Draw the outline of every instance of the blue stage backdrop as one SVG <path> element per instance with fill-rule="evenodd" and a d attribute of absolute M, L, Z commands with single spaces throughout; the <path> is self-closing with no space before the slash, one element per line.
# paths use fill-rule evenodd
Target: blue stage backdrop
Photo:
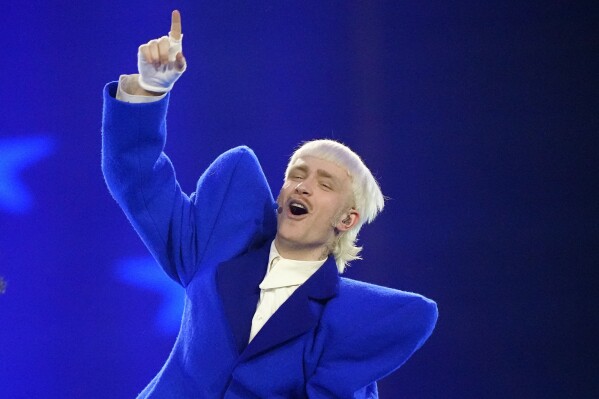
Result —
<path fill-rule="evenodd" d="M 0 134 L 0 398 L 132 398 L 163 365 L 177 333 L 182 304 L 182 290 L 162 274 L 107 191 L 100 169 L 101 92 L 104 84 L 136 69 L 137 46 L 168 32 L 172 8 L 181 9 L 188 70 L 174 88 L 169 112 L 167 149 L 185 191 L 192 191 L 201 172 L 219 152 L 243 143 L 255 149 L 274 191 L 278 191 L 288 156 L 300 141 L 321 137 L 339 139 L 357 150 L 376 174 L 389 201 L 380 219 L 363 230 L 364 260 L 351 266 L 348 276 L 423 294 L 438 301 L 441 316 L 432 338 L 404 367 L 379 383 L 382 398 L 599 398 L 597 371 L 597 188 L 598 80 L 598 8 L 593 2 L 375 1 L 96 1 L 86 2 L 48 1 L 4 2 L 1 9 L 2 56 Z"/>

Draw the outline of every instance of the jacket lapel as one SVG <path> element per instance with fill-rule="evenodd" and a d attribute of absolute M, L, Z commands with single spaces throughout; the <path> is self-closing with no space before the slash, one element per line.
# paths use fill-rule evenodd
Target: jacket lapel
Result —
<path fill-rule="evenodd" d="M 338 293 L 339 278 L 334 259 L 332 255 L 314 274 L 291 295 L 271 317 L 243 352 L 239 360 L 241 362 L 266 351 L 295 337 L 300 335 L 316 326 L 320 318 L 325 301 Z M 251 327 L 251 320 L 255 311 L 256 301 L 249 317 L 249 324 Z M 246 343 L 249 338 L 249 330 L 246 335 Z M 259 294 L 259 287 L 257 292 L 256 302 Z"/>
<path fill-rule="evenodd" d="M 263 247 L 226 262 L 221 263 L 218 267 L 216 276 L 218 289 L 224 309 L 225 314 L 229 322 L 238 353 L 242 352 L 248 343 L 252 320 L 258 302 L 260 290 L 259 285 L 266 273 L 270 244 L 270 241 Z"/>

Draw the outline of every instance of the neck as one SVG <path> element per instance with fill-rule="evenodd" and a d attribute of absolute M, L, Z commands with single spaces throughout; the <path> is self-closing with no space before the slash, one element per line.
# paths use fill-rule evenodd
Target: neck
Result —
<path fill-rule="evenodd" d="M 323 260 L 327 258 L 330 252 L 327 245 L 305 246 L 298 245 L 283 239 L 278 234 L 275 238 L 275 245 L 277 250 L 282 257 L 290 260 L 311 261 Z"/>

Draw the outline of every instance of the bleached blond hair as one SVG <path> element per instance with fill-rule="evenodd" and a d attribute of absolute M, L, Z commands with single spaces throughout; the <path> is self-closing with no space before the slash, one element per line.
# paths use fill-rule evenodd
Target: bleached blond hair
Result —
<path fill-rule="evenodd" d="M 358 155 L 345 145 L 337 141 L 326 139 L 320 139 L 303 143 L 293 154 L 288 163 L 285 173 L 286 179 L 292 167 L 299 158 L 309 156 L 329 161 L 347 170 L 352 183 L 353 206 L 360 215 L 359 222 L 348 231 L 338 233 L 330 251 L 334 256 L 340 274 L 344 272 L 349 262 L 361 258 L 359 254 L 363 248 L 356 245 L 358 233 L 364 224 L 372 222 L 384 206 L 384 197 L 378 183 L 371 172 Z"/>

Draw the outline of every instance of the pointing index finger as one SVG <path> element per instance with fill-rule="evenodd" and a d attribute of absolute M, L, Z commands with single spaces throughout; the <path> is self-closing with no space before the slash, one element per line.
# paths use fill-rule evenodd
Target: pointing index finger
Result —
<path fill-rule="evenodd" d="M 180 40 L 181 38 L 182 33 L 181 24 L 181 18 L 180 13 L 178 10 L 174 10 L 172 13 L 171 28 L 169 33 L 170 37 L 176 40 Z"/>

